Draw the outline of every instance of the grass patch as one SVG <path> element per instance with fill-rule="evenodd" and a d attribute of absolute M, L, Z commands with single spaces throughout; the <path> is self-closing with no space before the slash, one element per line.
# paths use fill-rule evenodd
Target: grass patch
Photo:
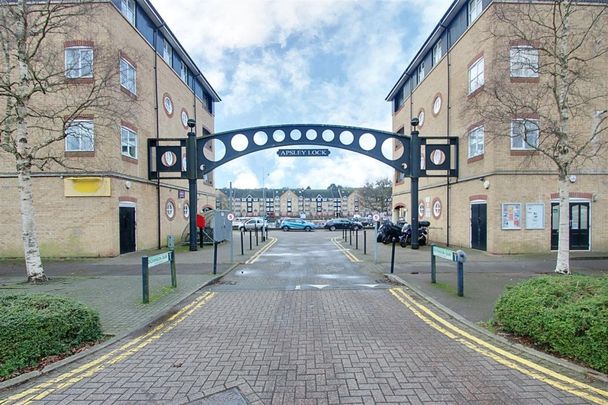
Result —
<path fill-rule="evenodd" d="M 577 275 L 567 276 L 554 275 L 537 277 L 508 288 L 497 302 L 495 308 L 495 325 L 499 330 L 530 339 L 532 343 L 548 351 L 583 362 L 589 366 L 604 373 L 608 373 L 608 276 L 597 277 Z"/>
<path fill-rule="evenodd" d="M 41 294 L 30 295 L 22 294 L 0 297 L 0 378 L 6 378 L 10 377 L 19 370 L 37 365 L 41 360 L 50 356 L 61 356 L 88 343 L 97 341 L 103 336 L 98 313 L 94 310 L 81 303 L 68 298 Z"/>
<path fill-rule="evenodd" d="M 162 287 L 158 290 L 150 294 L 149 299 L 149 305 L 158 301 L 162 298 L 170 294 L 176 290 L 173 287 L 169 286 L 166 286 Z"/>

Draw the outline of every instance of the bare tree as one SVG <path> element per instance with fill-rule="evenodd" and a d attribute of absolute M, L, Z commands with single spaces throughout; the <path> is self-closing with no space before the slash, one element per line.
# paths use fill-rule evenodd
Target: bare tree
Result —
<path fill-rule="evenodd" d="M 466 107 L 469 113 L 482 117 L 486 123 L 486 138 L 499 141 L 501 136 L 508 138 L 512 145 L 516 144 L 532 155 L 524 160 L 525 164 L 555 171 L 558 179 L 559 201 L 559 234 L 558 253 L 555 272 L 569 274 L 569 177 L 574 171 L 591 168 L 605 156 L 608 139 L 608 88 L 606 70 L 608 59 L 608 5 L 555 0 L 507 3 L 495 2 L 491 10 L 488 38 L 496 50 L 481 93 L 472 98 Z"/>
<path fill-rule="evenodd" d="M 64 143 L 68 132 L 66 128 L 74 119 L 84 115 L 95 115 L 95 127 L 114 125 L 117 116 L 126 112 L 126 106 L 121 101 L 119 86 L 119 65 L 117 55 L 98 45 L 85 57 L 80 58 L 77 64 L 66 60 L 63 40 L 81 37 L 93 31 L 102 29 L 99 22 L 92 23 L 100 4 L 87 1 L 19 1 L 0 0 L 0 44 L 2 61 L 0 67 L 0 99 L 3 104 L 4 115 L 0 117 L 0 154 L 9 154 L 12 158 L 16 169 L 19 193 L 25 263 L 28 281 L 43 282 L 47 279 L 42 264 L 34 217 L 32 172 L 59 167 L 79 169 L 78 161 L 65 160 Z M 90 73 L 85 75 L 73 74 L 74 71 Z M 100 37 L 108 33 L 96 31 Z"/>
<path fill-rule="evenodd" d="M 386 213 L 390 211 L 390 200 L 392 193 L 392 181 L 388 178 L 384 178 L 382 179 L 378 179 L 374 181 L 367 181 L 361 190 L 365 203 L 365 208 L 375 212 Z"/>

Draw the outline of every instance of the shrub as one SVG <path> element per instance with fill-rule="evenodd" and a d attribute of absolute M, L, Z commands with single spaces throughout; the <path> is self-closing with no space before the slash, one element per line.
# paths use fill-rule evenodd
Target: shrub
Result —
<path fill-rule="evenodd" d="M 36 365 L 44 357 L 68 353 L 73 348 L 85 343 L 98 340 L 102 335 L 98 312 L 81 303 L 67 298 L 48 295 L 13 295 L 0 297 L 0 377 L 4 378 L 22 368 Z"/>
<path fill-rule="evenodd" d="M 579 360 L 604 373 L 608 373 L 608 276 L 594 277 L 577 275 L 569 276 L 556 276 L 539 277 L 526 281 L 508 289 L 497 302 L 495 309 L 496 325 L 502 330 L 528 338 L 548 351 Z"/>

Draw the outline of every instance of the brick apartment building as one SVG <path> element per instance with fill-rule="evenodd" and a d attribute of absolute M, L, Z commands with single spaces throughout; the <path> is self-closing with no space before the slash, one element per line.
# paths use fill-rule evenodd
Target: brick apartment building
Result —
<path fill-rule="evenodd" d="M 303 214 L 310 219 L 328 219 L 338 217 L 352 217 L 356 215 L 364 216 L 368 213 L 362 193 L 355 189 L 336 186 L 325 189 L 290 189 L 286 188 L 278 189 L 222 189 L 218 190 L 217 200 L 218 208 L 229 209 L 234 212 L 236 216 L 243 217 L 266 216 L 273 217 L 298 217 Z"/>
<path fill-rule="evenodd" d="M 418 206 L 410 207 L 410 180 L 396 174 L 393 190 L 393 217 L 409 217 L 414 209 L 420 218 L 431 221 L 431 239 L 436 242 L 484 250 L 495 253 L 546 252 L 557 249 L 558 233 L 558 175 L 553 163 L 534 150 L 534 142 L 539 143 L 538 130 L 550 120 L 531 115 L 514 115 L 502 122 L 483 120 L 472 106 L 485 103 L 487 95 L 480 91 L 493 78 L 502 78 L 513 91 L 534 91 L 549 78 L 540 66 L 545 61 L 536 42 L 519 41 L 488 34 L 492 32 L 508 33 L 513 27 L 495 17 L 507 7 L 534 7 L 541 19 L 549 15 L 552 5 L 541 1 L 523 2 L 480 0 L 455 0 L 386 97 L 393 105 L 393 131 L 409 135 L 411 117 L 418 117 L 420 136 L 459 136 L 459 178 L 421 178 Z M 570 177 L 570 250 L 608 251 L 608 163 L 605 155 L 599 162 L 578 166 Z M 570 128 L 575 135 L 587 130 L 606 113 L 608 102 L 605 91 L 603 96 L 584 106 L 587 110 L 586 119 L 572 118 Z M 590 68 L 604 72 L 592 86 L 608 90 L 608 56 L 604 55 L 591 62 Z M 577 7 L 596 12 L 608 6 L 606 1 L 577 2 Z M 572 29 L 585 27 L 591 20 L 572 19 Z M 600 37 L 588 47 L 606 46 L 606 36 Z M 599 24 L 606 27 L 608 13 L 604 12 Z M 594 49 L 579 49 L 583 53 L 592 53 Z M 523 142 L 523 133 L 527 134 L 529 142 Z M 504 136 L 489 136 L 501 132 Z"/>
<path fill-rule="evenodd" d="M 84 113 L 65 124 L 66 140 L 58 143 L 68 164 L 72 163 L 86 170 L 71 170 L 58 166 L 33 174 L 33 186 L 36 227 L 42 256 L 113 256 L 126 252 L 165 245 L 167 234 L 180 235 L 187 225 L 188 217 L 201 210 L 215 207 L 215 194 L 212 177 L 198 181 L 199 207 L 188 207 L 187 181 L 148 181 L 147 138 L 186 138 L 188 118 L 195 118 L 197 137 L 214 132 L 214 103 L 219 102 L 219 97 L 148 0 L 114 0 L 94 2 L 95 16 L 86 15 L 74 16 L 80 28 L 67 36 L 57 33 L 47 44 L 49 51 L 65 57 L 65 78 L 76 94 L 96 79 L 98 58 L 102 53 L 114 57 L 116 68 L 120 68 L 118 96 L 139 113 L 131 117 L 99 117 Z M 0 188 L 4 192 L 0 204 L 0 257 L 23 257 L 19 200 L 14 159 L 0 150 Z M 98 125 L 102 120 L 111 121 L 112 125 Z M 72 93 L 60 95 L 69 99 Z"/>

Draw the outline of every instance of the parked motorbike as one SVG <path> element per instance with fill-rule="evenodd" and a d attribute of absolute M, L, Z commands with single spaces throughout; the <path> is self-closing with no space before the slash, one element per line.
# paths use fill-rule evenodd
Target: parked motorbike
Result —
<path fill-rule="evenodd" d="M 430 221 L 419 221 L 418 240 L 418 245 L 422 246 L 426 245 L 428 240 L 428 228 L 430 225 Z M 405 247 L 409 244 L 411 244 L 412 229 L 410 224 L 406 223 L 401 230 L 401 234 L 399 238 L 399 242 L 401 247 Z"/>
<path fill-rule="evenodd" d="M 385 244 L 391 243 L 393 239 L 399 240 L 401 233 L 401 227 L 398 226 L 389 221 L 385 221 L 379 228 L 377 238 L 377 242 L 381 242 Z"/>

